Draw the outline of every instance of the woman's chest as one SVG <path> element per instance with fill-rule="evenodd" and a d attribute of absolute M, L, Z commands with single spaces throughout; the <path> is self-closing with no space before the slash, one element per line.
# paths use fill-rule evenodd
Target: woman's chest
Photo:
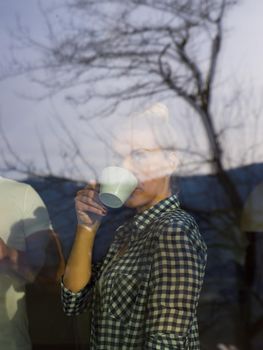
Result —
<path fill-rule="evenodd" d="M 116 253 L 103 270 L 99 279 L 97 282 L 97 296 L 99 297 L 97 300 L 103 313 L 104 317 L 122 321 L 127 321 L 134 310 L 140 309 L 144 299 L 147 288 L 150 273 L 151 257 L 147 243 L 141 240 L 121 244 L 116 251 Z"/>
<path fill-rule="evenodd" d="M 103 278 L 104 280 L 109 281 L 117 275 L 135 275 L 141 278 L 145 275 L 147 269 L 146 268 L 150 263 L 149 244 L 145 239 L 138 240 L 126 241 L 119 244 L 116 247 L 112 257 L 109 261 L 105 267 L 102 272 Z"/>

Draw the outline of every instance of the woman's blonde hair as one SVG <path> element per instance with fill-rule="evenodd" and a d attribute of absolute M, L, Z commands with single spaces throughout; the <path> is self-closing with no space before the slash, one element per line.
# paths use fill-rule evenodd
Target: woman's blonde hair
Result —
<path fill-rule="evenodd" d="M 120 125 L 120 129 L 130 132 L 131 134 L 140 131 L 148 130 L 152 133 L 156 140 L 160 148 L 164 150 L 168 149 L 176 151 L 176 134 L 174 126 L 171 123 L 169 111 L 166 105 L 159 102 L 152 105 L 146 109 L 142 112 L 138 112 L 130 114 L 124 122 Z"/>

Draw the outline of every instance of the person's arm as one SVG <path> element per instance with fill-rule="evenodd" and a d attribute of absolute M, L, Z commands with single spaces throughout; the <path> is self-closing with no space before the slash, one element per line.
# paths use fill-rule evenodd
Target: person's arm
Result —
<path fill-rule="evenodd" d="M 159 241 L 158 248 L 155 254 L 152 269 L 150 285 L 150 293 L 147 307 L 146 332 L 145 350 L 163 349 L 164 350 L 181 350 L 185 349 L 190 327 L 194 326 L 193 321 L 196 316 L 196 310 L 204 275 L 204 271 L 206 262 L 206 249 L 201 239 L 196 225 L 193 220 L 190 227 L 189 223 L 179 222 L 168 222 L 159 236 Z M 191 332 L 197 332 L 196 328 L 191 330 Z"/>
<path fill-rule="evenodd" d="M 8 246 L 0 237 L 0 262 L 4 262 L 10 273 L 14 273 L 15 274 L 20 278 L 24 279 L 28 282 L 32 282 L 34 279 L 34 274 L 28 263 L 25 252 L 19 250 Z"/>
<path fill-rule="evenodd" d="M 97 231 L 98 225 L 90 227 L 83 225 L 78 225 L 77 228 L 75 238 L 65 270 L 65 273 L 63 277 L 63 282 L 65 287 L 73 292 L 78 292 L 86 286 L 90 282 L 92 271 L 92 253 L 95 236 Z"/>
<path fill-rule="evenodd" d="M 59 237 L 57 233 L 50 229 L 33 233 L 29 235 L 26 239 L 26 258 L 27 262 L 37 279 L 36 283 L 55 283 L 60 281 L 61 277 L 64 272 L 65 268 L 65 261 L 62 248 Z"/>
<path fill-rule="evenodd" d="M 95 186 L 89 186 L 89 187 L 78 192 L 75 200 L 78 222 L 75 239 L 67 262 L 61 285 L 62 289 L 62 300 L 64 312 L 68 315 L 79 314 L 84 310 L 88 302 L 92 285 L 92 252 L 96 233 L 100 223 L 99 217 L 106 215 L 106 209 L 99 204 L 96 191 Z M 92 213 L 97 214 L 98 218 L 95 222 L 88 213 Z"/>

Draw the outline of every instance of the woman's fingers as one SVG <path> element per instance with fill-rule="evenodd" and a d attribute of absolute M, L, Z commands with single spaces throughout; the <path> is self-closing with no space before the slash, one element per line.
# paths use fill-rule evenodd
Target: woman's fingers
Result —
<path fill-rule="evenodd" d="M 107 209 L 97 201 L 99 200 L 96 195 L 97 194 L 95 194 L 89 190 L 81 190 L 83 191 L 79 191 L 75 199 L 76 205 L 77 207 L 82 206 L 84 205 L 93 207 L 103 211 L 106 211 Z"/>
<path fill-rule="evenodd" d="M 107 211 L 104 208 L 95 206 L 91 203 L 92 204 L 86 204 L 82 202 L 77 202 L 76 200 L 76 210 L 79 212 L 89 212 L 95 213 L 99 215 L 106 215 Z"/>
<path fill-rule="evenodd" d="M 92 197 L 87 194 L 83 193 L 82 193 L 76 197 L 76 201 L 77 200 L 82 203 L 84 203 L 88 205 L 91 205 L 99 209 L 102 208 L 106 209 L 103 205 L 99 204 L 96 200 L 98 199 L 93 197 Z"/>
<path fill-rule="evenodd" d="M 93 224 L 92 216 L 88 215 L 91 214 L 96 214 L 100 216 L 105 216 L 107 213 L 107 209 L 100 203 L 98 195 L 98 186 L 95 181 L 92 181 L 83 189 L 77 192 L 77 194 L 75 198 L 75 204 L 77 215 L 81 222 L 82 222 L 88 225 Z"/>

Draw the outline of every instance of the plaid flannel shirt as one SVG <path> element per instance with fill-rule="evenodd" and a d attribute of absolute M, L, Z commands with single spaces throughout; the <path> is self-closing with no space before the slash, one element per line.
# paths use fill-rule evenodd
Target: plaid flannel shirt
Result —
<path fill-rule="evenodd" d="M 204 274 L 206 262 L 206 246 L 192 217 L 179 208 L 179 204 L 176 196 L 171 196 L 144 212 L 136 215 L 133 219 L 118 228 L 113 242 L 103 262 L 94 267 L 91 282 L 84 288 L 75 294 L 62 285 L 62 295 L 63 309 L 67 315 L 78 315 L 90 306 L 92 313 L 91 336 L 91 349 L 110 350 L 158 350 L 174 349 L 187 350 L 200 350 L 196 311 Z"/>

